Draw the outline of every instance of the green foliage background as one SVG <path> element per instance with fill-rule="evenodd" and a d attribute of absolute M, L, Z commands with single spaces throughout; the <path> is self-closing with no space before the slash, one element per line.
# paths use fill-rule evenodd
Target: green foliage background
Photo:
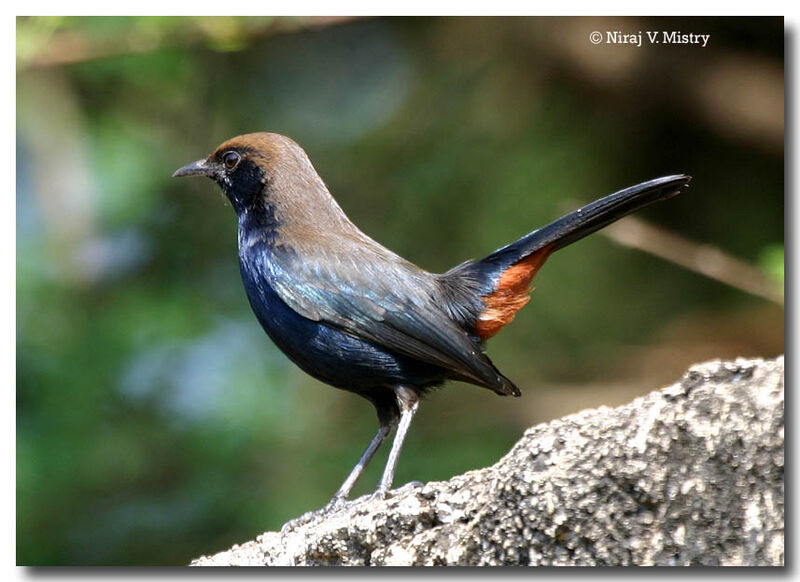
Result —
<path fill-rule="evenodd" d="M 499 19 L 129 18 L 35 18 L 17 20 L 17 492 L 18 564 L 179 564 L 255 536 L 328 501 L 376 429 L 374 413 L 367 401 L 321 385 L 294 368 L 260 330 L 239 283 L 234 213 L 210 182 L 169 179 L 175 168 L 206 155 L 232 135 L 265 130 L 285 133 L 303 145 L 342 206 L 368 234 L 424 267 L 438 272 L 471 257 L 480 257 L 583 202 L 655 176 L 685 171 L 695 176 L 689 193 L 641 214 L 647 221 L 755 265 L 783 289 L 783 19 Z M 533 301 L 488 348 L 494 360 L 523 390 L 523 399 L 513 401 L 455 382 L 425 401 L 401 459 L 396 482 L 440 480 L 496 461 L 529 425 L 591 405 L 624 403 L 638 393 L 676 380 L 690 363 L 712 357 L 773 356 L 783 352 L 783 307 L 596 235 L 552 258 L 537 278 Z M 592 46 L 587 35 L 594 30 L 679 30 L 712 35 L 708 46 Z M 356 489 L 360 495 L 375 487 L 385 450 Z"/>

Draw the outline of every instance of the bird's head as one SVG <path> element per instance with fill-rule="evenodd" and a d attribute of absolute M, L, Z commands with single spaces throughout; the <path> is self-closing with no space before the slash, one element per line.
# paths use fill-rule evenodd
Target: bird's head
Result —
<path fill-rule="evenodd" d="M 292 140 L 279 134 L 262 132 L 238 136 L 224 142 L 208 157 L 186 165 L 174 172 L 173 177 L 196 176 L 206 176 L 215 181 L 227 196 L 236 211 L 240 215 L 246 210 L 267 205 L 271 207 L 317 205 L 326 200 L 333 201 L 324 184 L 317 174 L 304 150 Z"/>

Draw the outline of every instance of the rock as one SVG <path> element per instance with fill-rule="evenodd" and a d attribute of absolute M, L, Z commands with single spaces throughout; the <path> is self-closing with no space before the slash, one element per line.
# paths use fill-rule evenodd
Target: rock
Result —
<path fill-rule="evenodd" d="M 622 407 L 587 410 L 527 430 L 510 452 L 494 465 L 439 482 L 401 488 L 385 501 L 363 496 L 332 515 L 289 522 L 281 532 L 269 532 L 217 555 L 196 559 L 192 565 L 611 565 L 784 565 L 784 454 L 783 357 L 773 360 L 712 361 L 692 367 L 677 384 L 639 398 Z"/>

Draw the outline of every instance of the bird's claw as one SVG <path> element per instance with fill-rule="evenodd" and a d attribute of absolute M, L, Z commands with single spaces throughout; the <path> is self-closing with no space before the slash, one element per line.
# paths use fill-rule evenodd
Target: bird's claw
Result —
<path fill-rule="evenodd" d="M 378 488 L 371 496 L 373 500 L 380 501 L 387 500 L 390 496 L 390 491 L 385 488 Z"/>
<path fill-rule="evenodd" d="M 346 507 L 348 503 L 348 499 L 344 497 L 334 496 L 321 510 L 317 510 L 323 515 L 328 515 L 332 513 L 335 513 L 342 509 Z"/>
<path fill-rule="evenodd" d="M 372 494 L 355 500 L 351 500 L 340 496 L 334 496 L 326 505 L 319 509 L 307 512 L 302 515 L 287 522 L 281 528 L 282 532 L 302 526 L 316 520 L 328 517 L 359 503 L 363 502 L 367 499 L 378 501 L 384 501 L 396 495 L 409 489 L 415 489 L 423 487 L 424 483 L 417 481 L 412 481 L 395 490 L 380 487 Z"/>
<path fill-rule="evenodd" d="M 346 508 L 351 501 L 343 497 L 335 496 L 326 505 L 321 508 L 307 512 L 298 517 L 286 522 L 281 529 L 282 532 L 302 526 L 319 519 L 327 517 L 340 511 Z"/>
<path fill-rule="evenodd" d="M 320 510 L 315 510 L 307 512 L 296 518 L 292 519 L 288 521 L 282 526 L 280 530 L 282 533 L 295 528 L 299 527 L 308 523 L 314 519 L 317 515 Z"/>

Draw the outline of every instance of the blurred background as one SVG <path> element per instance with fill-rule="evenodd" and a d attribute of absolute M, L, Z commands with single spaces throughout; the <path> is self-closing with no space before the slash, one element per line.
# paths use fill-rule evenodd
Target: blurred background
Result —
<path fill-rule="evenodd" d="M 496 365 L 520 386 L 524 397 L 513 401 L 455 381 L 426 399 L 409 434 L 395 482 L 440 480 L 496 462 L 529 426 L 588 407 L 620 404 L 677 380 L 690 364 L 712 358 L 773 357 L 783 352 L 784 131 L 783 22 L 781 18 L 604 19 L 598 18 L 28 18 L 17 19 L 17 558 L 19 564 L 178 564 L 250 539 L 328 501 L 377 429 L 375 413 L 368 401 L 320 384 L 295 368 L 269 341 L 252 314 L 239 279 L 234 212 L 210 180 L 171 180 L 171 173 L 236 134 L 266 130 L 284 133 L 302 144 L 341 205 L 365 232 L 419 265 L 436 272 L 485 254 L 583 203 L 646 179 L 683 171 L 694 176 L 689 192 L 556 254 L 538 276 L 532 301 L 487 348 Z M 592 45 L 590 32 L 664 30 L 710 34 L 708 45 Z M 389 447 L 372 464 L 354 493 L 371 492 L 378 480 Z"/>

